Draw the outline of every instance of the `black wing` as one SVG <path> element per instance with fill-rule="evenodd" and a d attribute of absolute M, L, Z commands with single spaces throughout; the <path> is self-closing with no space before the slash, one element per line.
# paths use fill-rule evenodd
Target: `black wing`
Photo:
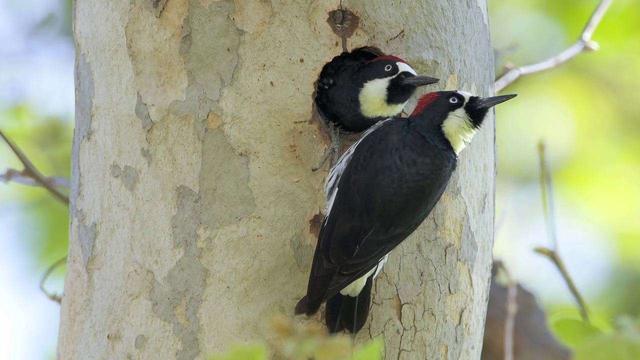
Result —
<path fill-rule="evenodd" d="M 343 171 L 334 189 L 336 193 L 325 221 L 321 229 L 312 267 L 306 299 L 307 313 L 313 313 L 325 299 L 335 294 L 378 264 L 379 260 L 407 237 L 422 223 L 442 194 L 455 167 L 455 157 L 428 143 L 420 136 L 409 128 L 407 120 L 392 120 L 376 129 L 360 141 Z"/>

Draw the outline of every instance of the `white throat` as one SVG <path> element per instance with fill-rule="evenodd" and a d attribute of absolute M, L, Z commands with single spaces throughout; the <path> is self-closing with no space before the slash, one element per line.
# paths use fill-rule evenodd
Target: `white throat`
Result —
<path fill-rule="evenodd" d="M 386 117 L 390 117 L 400 113 L 405 106 L 406 102 L 398 104 L 391 104 L 387 103 L 387 93 L 389 85 L 392 79 L 402 72 L 409 72 L 416 75 L 416 73 L 407 63 L 397 62 L 398 69 L 398 73 L 388 77 L 371 80 L 365 83 L 359 95 L 359 100 L 362 114 L 369 118 Z"/>
<path fill-rule="evenodd" d="M 464 105 L 452 112 L 447 117 L 442 124 L 442 130 L 446 138 L 451 145 L 457 156 L 471 140 L 477 131 L 464 108 L 471 95 L 465 92 L 458 91 L 465 99 Z"/>
<path fill-rule="evenodd" d="M 396 104 L 390 104 L 386 102 L 387 94 L 387 89 L 394 76 L 384 78 L 371 80 L 365 83 L 359 95 L 359 100 L 362 114 L 369 118 L 384 117 L 388 117 L 393 116 L 401 112 L 405 104 L 406 103 Z"/>

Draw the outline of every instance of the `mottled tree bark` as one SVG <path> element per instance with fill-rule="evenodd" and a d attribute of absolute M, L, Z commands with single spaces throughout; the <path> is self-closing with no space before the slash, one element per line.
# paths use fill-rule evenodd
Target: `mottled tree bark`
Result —
<path fill-rule="evenodd" d="M 327 15 L 340 1 L 84 0 L 75 4 L 77 104 L 74 144 L 71 238 L 58 350 L 60 359 L 103 359 L 200 358 L 236 342 L 265 338 L 267 320 L 276 313 L 292 314 L 294 305 L 304 292 L 315 240 L 316 215 L 323 206 L 322 188 L 325 172 L 310 172 L 327 145 L 316 123 L 311 122 L 313 83 L 323 64 L 341 51 L 340 41 L 327 24 Z M 489 121 L 461 156 L 457 172 L 442 200 L 422 227 L 394 252 L 376 284 L 372 317 L 357 340 L 383 335 L 388 359 L 477 359 L 480 355 L 490 273 L 494 202 L 494 121 Z M 418 1 L 344 0 L 344 5 L 360 17 L 360 26 L 348 41 L 349 47 L 370 44 L 404 57 L 423 73 L 440 77 L 444 86 L 487 94 L 492 93 L 493 65 L 484 0 L 455 1 L 441 0 Z"/>

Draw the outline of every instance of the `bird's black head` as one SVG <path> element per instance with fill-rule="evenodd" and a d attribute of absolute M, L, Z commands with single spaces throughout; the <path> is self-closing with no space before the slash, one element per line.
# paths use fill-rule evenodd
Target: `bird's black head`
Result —
<path fill-rule="evenodd" d="M 358 74 L 361 84 L 359 96 L 360 108 L 361 113 L 367 118 L 389 117 L 399 114 L 408 100 L 419 86 L 431 84 L 438 82 L 438 79 L 425 76 L 417 76 L 417 72 L 403 60 L 394 56 L 380 56 L 371 61 L 367 62 L 362 68 Z"/>
<path fill-rule="evenodd" d="M 443 134 L 457 154 L 469 143 L 477 130 L 482 124 L 490 108 L 515 97 L 515 94 L 482 98 L 463 91 L 441 91 L 427 94 L 422 96 L 418 102 L 411 116 L 414 117 L 428 117 L 430 121 L 435 122 L 442 130 Z"/>

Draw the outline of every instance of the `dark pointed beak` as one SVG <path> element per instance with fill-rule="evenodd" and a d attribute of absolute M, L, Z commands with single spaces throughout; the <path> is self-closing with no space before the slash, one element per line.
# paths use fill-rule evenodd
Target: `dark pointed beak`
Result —
<path fill-rule="evenodd" d="M 417 87 L 437 83 L 439 82 L 439 79 L 431 77 L 425 76 L 411 76 L 403 79 L 402 80 L 402 84 L 405 85 L 411 85 Z"/>
<path fill-rule="evenodd" d="M 488 109 L 494 106 L 507 101 L 517 96 L 517 94 L 508 94 L 510 95 L 505 95 L 483 98 L 481 98 L 477 100 L 474 105 L 477 109 L 478 108 Z"/>

